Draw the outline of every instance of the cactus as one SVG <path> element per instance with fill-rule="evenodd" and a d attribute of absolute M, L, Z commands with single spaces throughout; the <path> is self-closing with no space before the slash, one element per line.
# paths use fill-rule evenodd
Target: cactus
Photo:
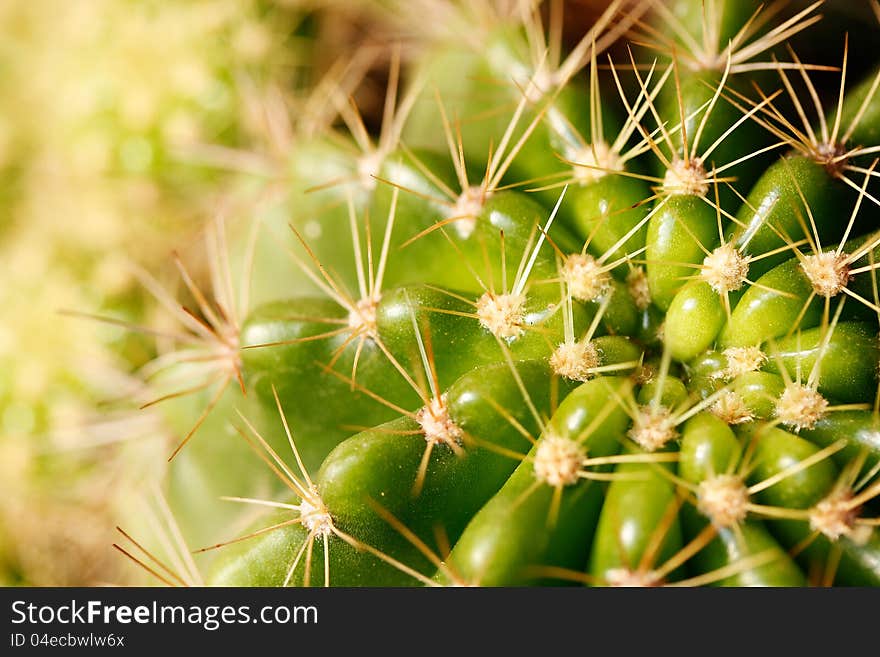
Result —
<path fill-rule="evenodd" d="M 320 129 L 295 122 L 287 153 L 267 153 L 268 181 L 248 183 L 250 192 L 267 199 L 283 187 L 275 206 L 260 205 L 247 225 L 209 224 L 201 273 L 180 257 L 181 296 L 143 277 L 167 318 L 139 331 L 160 337 L 158 355 L 145 369 L 143 404 L 176 434 L 160 459 L 152 510 L 127 513 L 115 548 L 158 581 L 170 585 L 311 586 L 725 585 L 730 586 L 880 585 L 880 343 L 878 139 L 880 61 L 852 61 L 849 42 L 867 38 L 864 21 L 849 19 L 828 2 L 829 23 L 851 25 L 851 38 L 825 31 L 818 2 L 773 4 L 727 0 L 612 0 L 583 22 L 565 13 L 565 2 L 506 11 L 506 4 L 416 2 L 438 20 L 412 19 L 410 3 L 375 3 L 375 20 L 402 23 L 418 37 L 416 47 L 380 46 L 375 67 L 388 80 L 372 122 L 343 85 L 315 93 L 342 118 Z M 817 38 L 836 45 L 824 53 L 808 48 Z"/>

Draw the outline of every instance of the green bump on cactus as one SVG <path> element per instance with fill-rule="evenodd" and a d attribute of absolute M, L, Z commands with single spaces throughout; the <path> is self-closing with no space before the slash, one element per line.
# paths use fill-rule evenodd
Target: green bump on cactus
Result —
<path fill-rule="evenodd" d="M 620 448 L 628 418 L 622 407 L 607 399 L 617 388 L 628 385 L 625 378 L 602 377 L 583 384 L 565 399 L 537 437 L 531 450 L 504 485 L 473 518 L 449 554 L 448 567 L 460 581 L 478 585 L 520 585 L 545 581 L 540 568 L 582 568 L 601 502 L 601 473 L 591 471 L 596 464 L 614 462 L 613 456 Z"/>
<path fill-rule="evenodd" d="M 321 507 L 326 524 L 325 558 L 335 585 L 383 585 L 389 567 L 396 568 L 395 582 L 417 579 L 431 568 L 417 548 L 407 540 L 408 531 L 426 541 L 440 525 L 453 541 L 476 510 L 499 489 L 529 446 L 528 432 L 536 432 L 540 413 L 549 414 L 556 400 L 571 388 L 551 375 L 546 365 L 538 361 L 509 362 L 480 367 L 467 374 L 417 412 L 361 432 L 340 443 L 325 460 L 312 485 L 307 486 L 311 508 Z M 288 544 L 266 534 L 241 543 L 239 549 L 224 555 L 216 575 L 224 581 L 249 581 L 251 560 L 285 559 Z M 289 560 L 285 578 L 271 580 L 274 585 L 293 582 L 306 583 L 311 576 L 306 563 Z M 303 536 L 301 530 L 290 530 L 304 547 L 318 535 L 312 530 Z M 376 563 L 367 571 L 363 569 L 365 545 Z M 387 513 L 405 526 L 406 533 L 386 521 Z M 298 518 L 306 519 L 300 502 Z M 298 525 L 296 515 L 287 522 Z"/>

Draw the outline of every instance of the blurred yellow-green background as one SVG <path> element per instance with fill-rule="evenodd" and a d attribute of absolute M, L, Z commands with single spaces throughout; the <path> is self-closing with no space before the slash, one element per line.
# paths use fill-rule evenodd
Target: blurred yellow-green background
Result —
<path fill-rule="evenodd" d="M 173 280 L 172 250 L 184 254 L 200 241 L 204 224 L 222 208 L 232 217 L 248 217 L 259 203 L 254 182 L 281 175 L 286 150 L 295 134 L 322 129 L 334 116 L 329 104 L 306 92 L 325 78 L 369 108 L 371 93 L 363 78 L 372 63 L 356 53 L 377 36 L 370 22 L 371 9 L 351 3 L 314 3 L 291 0 L 0 0 L 0 279 L 0 585 L 84 585 L 141 583 L 144 575 L 111 548 L 116 524 L 125 524 L 136 500 L 162 477 L 172 433 L 153 409 L 138 411 L 141 389 L 135 372 L 155 355 L 155 341 L 148 335 L 76 314 L 92 314 L 147 326 L 161 325 L 161 310 L 142 285 L 136 272 L 145 270 L 160 281 Z"/>

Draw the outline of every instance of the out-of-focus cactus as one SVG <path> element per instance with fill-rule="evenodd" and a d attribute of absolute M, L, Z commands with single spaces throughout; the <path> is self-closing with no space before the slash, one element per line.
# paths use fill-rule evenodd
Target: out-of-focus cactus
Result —
<path fill-rule="evenodd" d="M 167 434 L 157 415 L 129 414 L 130 400 L 141 386 L 130 373 L 157 355 L 154 342 L 117 326 L 63 317 L 62 311 L 86 311 L 129 323 L 148 324 L 156 311 L 135 274 L 137 266 L 157 271 L 173 248 L 179 248 L 198 232 L 202 216 L 236 183 L 194 164 L 192 152 L 200 143 L 237 147 L 254 142 L 259 131 L 248 105 L 255 89 L 284 83 L 311 68 L 307 33 L 297 37 L 306 12 L 279 4 L 217 0 L 180 4 L 113 1 L 60 4 L 41 1 L 3 4 L 0 11 L 8 36 L 0 48 L 0 69 L 7 91 L 0 102 L 0 268 L 4 282 L 0 294 L 8 310 L 0 327 L 0 437 L 11 492 L 0 505 L 0 525 L 16 528 L 4 533 L 4 560 L 14 581 L 68 584 L 115 580 L 123 574 L 110 559 L 102 559 L 108 531 L 121 519 L 121 501 L 163 470 L 149 458 L 157 439 L 138 445 L 140 438 Z M 83 570 L 71 558 L 51 558 L 50 544 L 64 543 L 96 567 Z M 76 513 L 92 519 L 74 525 L 95 527 L 93 535 L 77 537 L 64 517 Z M 108 490 L 101 483 L 111 470 L 126 483 Z M 128 466 L 150 461 L 150 468 Z"/>

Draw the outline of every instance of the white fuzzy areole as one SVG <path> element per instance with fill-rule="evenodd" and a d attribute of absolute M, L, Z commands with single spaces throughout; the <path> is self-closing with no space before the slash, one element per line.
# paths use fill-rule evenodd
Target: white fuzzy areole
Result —
<path fill-rule="evenodd" d="M 656 572 L 652 570 L 632 570 L 628 568 L 616 568 L 606 571 L 604 578 L 607 585 L 613 587 L 629 587 L 648 588 L 660 586 L 662 581 Z"/>
<path fill-rule="evenodd" d="M 843 253 L 839 254 L 833 251 L 805 256 L 799 265 L 807 277 L 816 294 L 823 297 L 834 297 L 844 289 L 851 279 L 850 270 L 847 260 L 847 255 Z"/>
<path fill-rule="evenodd" d="M 724 474 L 709 478 L 700 483 L 697 496 L 697 508 L 702 513 L 717 527 L 731 527 L 744 520 L 748 511 L 749 493 L 740 476 Z"/>
<path fill-rule="evenodd" d="M 349 313 L 348 320 L 349 327 L 363 334 L 374 337 L 377 333 L 377 310 L 380 299 L 368 297 L 358 301 L 354 310 Z"/>
<path fill-rule="evenodd" d="M 717 248 L 704 258 L 702 267 L 700 271 L 700 276 L 716 293 L 721 294 L 738 290 L 742 287 L 746 280 L 749 268 L 749 258 L 742 256 L 731 244 L 725 244 Z"/>
<path fill-rule="evenodd" d="M 767 360 L 766 354 L 757 347 L 732 347 L 727 349 L 722 352 L 727 362 L 727 367 L 722 371 L 725 378 L 732 379 L 744 374 L 760 370 Z"/>
<path fill-rule="evenodd" d="M 570 380 L 585 382 L 594 376 L 594 371 L 600 364 L 600 358 L 599 353 L 592 341 L 582 341 L 578 342 L 564 343 L 559 345 L 550 357 L 550 366 L 556 374 Z"/>
<path fill-rule="evenodd" d="M 477 224 L 477 218 L 483 208 L 486 198 L 482 188 L 475 186 L 471 186 L 463 191 L 456 200 L 455 204 L 450 212 L 449 217 L 458 217 L 452 224 L 458 236 L 462 239 L 468 239 L 473 233 Z"/>
<path fill-rule="evenodd" d="M 873 529 L 869 526 L 857 526 L 856 521 L 860 512 L 858 508 L 853 508 L 850 503 L 853 497 L 852 491 L 848 489 L 837 489 L 810 509 L 809 516 L 810 527 L 814 530 L 819 531 L 832 541 L 836 541 L 845 536 L 857 544 L 864 544 L 870 537 Z"/>
<path fill-rule="evenodd" d="M 313 488 L 310 495 L 302 499 L 299 505 L 300 515 L 302 519 L 302 524 L 312 536 L 324 536 L 332 533 L 333 525 L 332 517 L 323 502 L 318 495 L 317 490 Z"/>
<path fill-rule="evenodd" d="M 644 310 L 648 308 L 652 301 L 650 290 L 645 270 L 641 267 L 636 267 L 628 273 L 626 280 L 627 289 L 635 304 L 640 310 Z"/>
<path fill-rule="evenodd" d="M 793 383 L 787 386 L 776 402 L 775 411 L 776 415 L 783 424 L 792 427 L 797 431 L 804 429 L 811 429 L 820 420 L 826 416 L 829 403 L 819 392 L 801 384 Z"/>
<path fill-rule="evenodd" d="M 692 158 L 688 161 L 676 158 L 667 170 L 663 182 L 663 190 L 670 195 L 691 195 L 705 197 L 709 190 L 706 171 L 699 158 Z"/>
<path fill-rule="evenodd" d="M 846 167 L 850 164 L 849 158 L 840 157 L 847 153 L 847 148 L 845 144 L 838 142 L 822 142 L 814 145 L 812 150 L 814 160 L 824 166 L 832 176 L 837 177 L 844 172 Z"/>
<path fill-rule="evenodd" d="M 572 485 L 580 479 L 578 473 L 581 469 L 586 456 L 586 449 L 579 443 L 568 438 L 552 435 L 547 435 L 541 439 L 535 452 L 534 465 L 535 478 L 553 487 Z"/>
<path fill-rule="evenodd" d="M 663 447 L 679 435 L 670 411 L 662 406 L 653 407 L 649 405 L 640 407 L 634 419 L 632 428 L 628 431 L 628 436 L 646 451 L 652 452 Z"/>
<path fill-rule="evenodd" d="M 384 158 L 384 154 L 378 151 L 374 151 L 363 155 L 358 158 L 356 162 L 356 167 L 359 181 L 363 189 L 367 191 L 373 191 L 377 184 L 376 176 L 378 176 L 380 172 Z"/>
<path fill-rule="evenodd" d="M 596 182 L 613 171 L 623 171 L 624 163 L 618 153 L 611 149 L 610 144 L 600 141 L 593 144 L 589 144 L 582 147 L 568 149 L 566 154 L 568 160 L 574 163 L 572 167 L 574 178 L 579 184 L 584 185 Z"/>
<path fill-rule="evenodd" d="M 720 393 L 710 408 L 709 411 L 729 425 L 735 425 L 744 423 L 753 420 L 755 416 L 753 412 L 747 405 L 740 394 L 734 391 L 726 390 Z"/>
<path fill-rule="evenodd" d="M 520 337 L 524 333 L 525 319 L 525 307 L 526 297 L 521 294 L 506 294 L 496 295 L 490 292 L 486 292 L 477 300 L 476 311 L 480 324 L 494 335 L 500 338 L 509 340 Z"/>
<path fill-rule="evenodd" d="M 611 283 L 611 276 L 594 257 L 588 254 L 574 254 L 566 257 L 563 267 L 563 277 L 573 298 L 586 302 L 597 300 L 609 290 Z"/>
<path fill-rule="evenodd" d="M 463 431 L 450 417 L 446 403 L 446 394 L 438 398 L 432 399 L 430 403 L 418 411 L 416 419 L 420 426 L 427 442 L 436 445 L 440 444 L 452 447 L 460 445 L 463 437 Z"/>

